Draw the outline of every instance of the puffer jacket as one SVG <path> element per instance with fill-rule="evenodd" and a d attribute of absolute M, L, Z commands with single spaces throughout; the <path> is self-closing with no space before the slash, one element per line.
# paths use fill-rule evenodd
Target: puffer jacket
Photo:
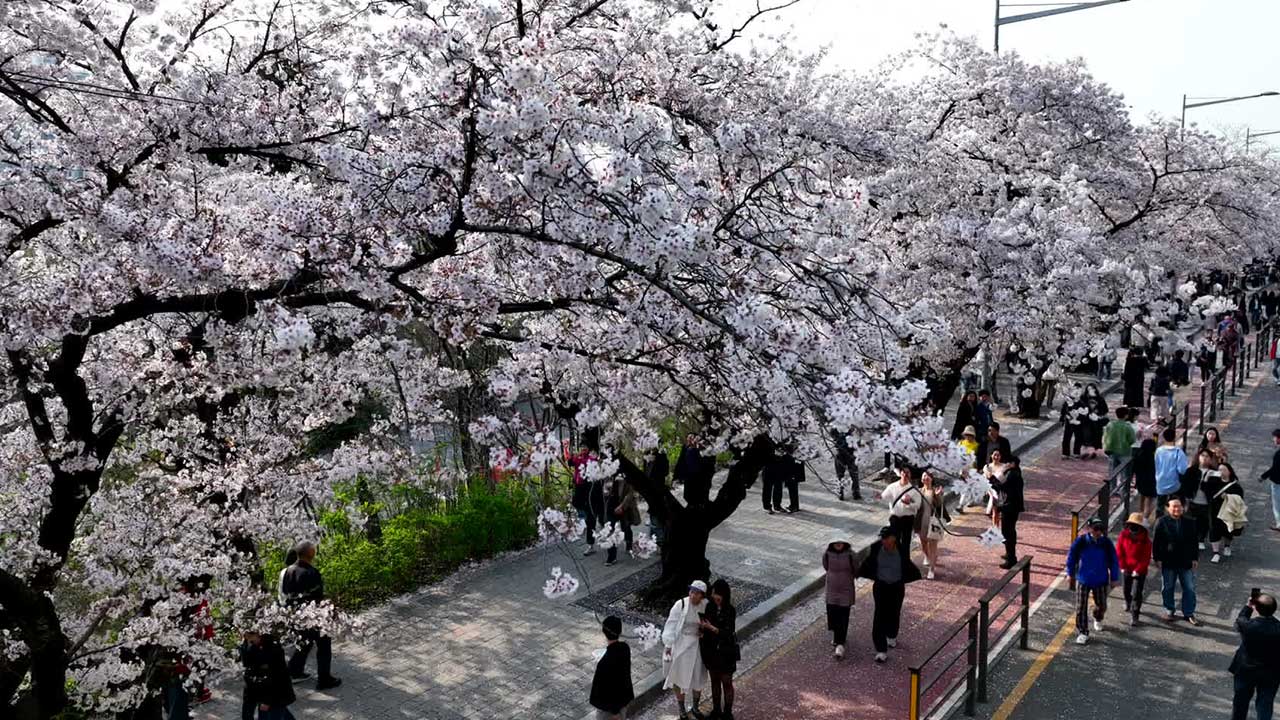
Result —
<path fill-rule="evenodd" d="M 1150 535 L 1145 529 L 1136 530 L 1127 525 L 1120 533 L 1116 547 L 1119 567 L 1123 571 L 1143 576 L 1147 573 L 1152 556 L 1152 543 Z"/>

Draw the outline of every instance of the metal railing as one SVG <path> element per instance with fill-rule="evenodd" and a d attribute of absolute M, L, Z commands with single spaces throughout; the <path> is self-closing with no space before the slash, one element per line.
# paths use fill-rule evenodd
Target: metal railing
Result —
<path fill-rule="evenodd" d="M 931 653 L 917 665 L 910 667 L 909 706 L 909 720 L 918 720 L 929 717 L 948 696 L 963 683 L 965 687 L 964 698 L 964 711 L 967 716 L 973 716 L 975 712 L 978 654 L 978 608 L 971 608 L 944 636 Z M 950 670 L 963 658 L 967 664 L 963 674 L 952 678 L 940 692 L 938 699 L 922 710 L 922 700 L 935 684 L 947 677 Z M 926 666 L 936 665 L 940 654 L 950 646 L 957 637 L 967 632 L 966 639 L 961 645 L 958 652 L 950 656 L 927 684 L 922 684 Z"/>
<path fill-rule="evenodd" d="M 1017 633 L 1020 648 L 1027 649 L 1029 644 L 1029 630 L 1032 556 L 1028 556 L 1017 563 L 996 582 L 961 619 L 948 630 L 926 658 L 909 669 L 909 720 L 919 720 L 930 717 L 959 687 L 964 686 L 963 699 L 965 715 L 975 715 L 975 702 L 986 702 L 991 649 L 997 646 L 1011 633 Z M 1014 601 L 1019 601 L 1017 618 L 1008 617 L 1004 614 L 1014 605 Z M 944 683 L 932 702 L 926 701 L 938 683 Z M 992 629 L 1001 618 L 1006 620 L 994 634 Z M 1012 581 L 1020 578 L 1020 582 L 1015 586 Z M 1013 591 L 1004 596 L 1011 586 Z"/>
<path fill-rule="evenodd" d="M 978 600 L 978 634 L 977 701 L 986 703 L 988 698 L 987 684 L 990 661 L 990 650 L 1012 631 L 1018 634 L 1019 648 L 1026 650 L 1029 643 L 1029 629 L 1032 556 L 1027 556 L 1017 563 Z M 1010 618 L 993 638 L 991 628 L 1013 604 L 1016 599 L 1020 601 L 1017 619 Z M 992 610 L 992 605 L 1010 585 L 1014 579 L 1020 577 L 1020 582 L 1008 596 Z"/>

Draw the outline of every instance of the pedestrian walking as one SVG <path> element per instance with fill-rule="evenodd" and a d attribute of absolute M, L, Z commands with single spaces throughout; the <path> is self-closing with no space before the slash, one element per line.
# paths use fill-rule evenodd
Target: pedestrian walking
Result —
<path fill-rule="evenodd" d="M 1130 616 L 1130 625 L 1139 625 L 1146 580 L 1152 556 L 1152 541 L 1147 529 L 1147 519 L 1141 512 L 1130 513 L 1117 541 L 1116 546 L 1118 562 L 1123 578 L 1123 591 L 1126 611 Z"/>
<path fill-rule="evenodd" d="M 1003 481 L 1004 475 L 1012 466 L 1007 459 L 1012 457 L 1012 453 L 1001 450 L 997 450 L 992 453 L 990 462 L 983 468 L 982 472 L 990 486 L 988 490 L 987 512 L 991 519 L 993 527 L 999 529 L 1001 520 L 996 485 Z"/>
<path fill-rule="evenodd" d="M 1173 496 L 1167 502 L 1167 514 L 1156 522 L 1153 534 L 1153 558 L 1161 572 L 1163 604 L 1166 612 L 1165 620 L 1171 622 L 1177 619 L 1175 608 L 1175 583 L 1182 586 L 1181 609 L 1184 617 L 1193 627 L 1202 625 L 1195 615 L 1197 597 L 1195 572 L 1198 567 L 1199 552 L 1194 521 L 1185 515 L 1185 504 L 1181 497 Z"/>
<path fill-rule="evenodd" d="M 633 542 L 632 526 L 641 524 L 637 493 L 620 473 L 609 481 L 609 488 L 606 498 L 606 516 L 609 522 L 608 535 L 612 536 L 619 528 L 624 535 L 625 549 L 630 553 Z M 615 541 L 608 547 L 605 566 L 613 566 L 618 560 L 618 546 Z"/>
<path fill-rule="evenodd" d="M 1158 446 L 1158 426 L 1153 426 L 1148 436 L 1143 439 L 1133 456 L 1132 465 L 1135 489 L 1139 499 L 1139 509 L 1149 524 L 1153 522 L 1156 516 L 1158 494 L 1157 490 L 1155 456 Z"/>
<path fill-rule="evenodd" d="M 960 447 L 974 456 L 974 463 L 976 466 L 979 444 L 976 437 L 976 429 L 971 425 L 964 427 L 959 444 Z"/>
<path fill-rule="evenodd" d="M 917 514 L 921 511 L 923 500 L 919 490 L 912 482 L 910 469 L 904 466 L 898 469 L 899 480 L 888 485 L 881 493 L 881 498 L 889 509 L 889 527 L 893 529 L 899 544 L 904 546 L 904 552 L 908 551 Z"/>
<path fill-rule="evenodd" d="M 1200 380 L 1201 384 L 1208 384 L 1213 374 L 1216 370 L 1217 360 L 1217 354 L 1212 342 L 1206 337 L 1201 339 L 1196 354 L 1196 364 L 1200 372 Z"/>
<path fill-rule="evenodd" d="M 1273 453 L 1270 467 L 1260 475 L 1259 481 L 1270 481 L 1270 491 L 1273 520 L 1271 527 L 1272 531 L 1280 531 L 1280 429 L 1275 429 L 1272 433 L 1273 444 L 1277 447 Z"/>
<path fill-rule="evenodd" d="M 1169 407 L 1169 399 L 1171 391 L 1171 383 L 1168 368 L 1158 366 L 1150 382 L 1149 389 L 1149 398 L 1150 418 L 1151 422 L 1159 422 L 1167 419 Z"/>
<path fill-rule="evenodd" d="M 857 570 L 851 547 L 845 540 L 836 540 L 828 544 L 822 558 L 822 565 L 826 574 L 824 578 L 827 626 L 832 635 L 835 659 L 844 659 L 850 615 L 856 600 L 856 583 Z"/>
<path fill-rule="evenodd" d="M 1253 594 L 1237 616 L 1235 627 L 1242 639 L 1228 670 L 1234 675 L 1234 688 L 1232 720 L 1246 720 L 1250 701 L 1254 700 L 1256 717 L 1260 720 L 1271 720 L 1275 697 L 1280 686 L 1280 621 L 1275 616 L 1277 605 L 1276 598 L 1268 593 Z"/>
<path fill-rule="evenodd" d="M 886 662 L 888 650 L 897 646 L 897 638 L 900 627 L 901 611 L 905 596 L 905 585 L 921 579 L 921 574 L 918 568 L 910 559 L 905 548 L 898 541 L 894 528 L 884 526 L 879 533 L 880 540 L 871 546 L 859 569 L 858 576 L 873 580 L 874 611 L 872 629 L 873 643 L 876 651 L 875 662 L 880 663 Z"/>
<path fill-rule="evenodd" d="M 720 577 L 712 585 L 710 591 L 710 601 L 700 625 L 702 631 L 700 646 L 703 659 L 710 676 L 713 704 L 712 720 L 733 720 L 734 691 L 733 677 L 740 657 L 740 650 L 736 634 L 736 611 L 731 601 L 731 590 L 726 580 Z"/>
<path fill-rule="evenodd" d="M 1272 339 L 1269 350 L 1269 357 L 1272 362 L 1272 366 L 1271 373 L 1277 386 L 1280 386 L 1280 355 L 1278 355 L 1277 350 L 1280 345 L 1280 337 Z"/>
<path fill-rule="evenodd" d="M 992 420 L 987 427 L 985 435 L 980 435 L 977 457 L 979 461 L 976 466 L 981 467 L 990 462 L 991 455 L 997 450 L 1001 451 L 1003 457 L 1007 458 L 1012 454 L 1009 440 L 1001 434 L 1001 424 Z"/>
<path fill-rule="evenodd" d="M 587 465 L 598 460 L 598 456 L 585 446 L 567 459 L 573 470 L 574 487 L 571 503 L 585 523 L 584 541 L 586 546 L 582 555 L 589 556 L 595 553 L 595 530 L 607 522 L 605 500 L 604 485 L 602 481 L 590 478 L 584 473 Z"/>
<path fill-rule="evenodd" d="M 320 602 L 324 597 L 322 575 L 313 564 L 318 549 L 316 543 L 305 541 L 296 545 L 297 561 L 286 570 L 282 583 L 282 590 L 287 605 L 294 606 Z M 331 638 L 314 628 L 308 628 L 301 632 L 302 641 L 288 664 L 289 673 L 295 681 L 309 677 L 305 670 L 308 656 L 313 645 L 316 649 L 317 677 L 316 689 L 322 691 L 338 687 L 342 681 L 331 674 L 332 651 Z"/>
<path fill-rule="evenodd" d="M 706 583 L 696 579 L 690 585 L 688 595 L 677 601 L 671 608 L 662 633 L 664 648 L 663 662 L 664 678 L 663 689 L 674 689 L 681 720 L 686 720 L 691 717 L 697 720 L 705 720 L 699 708 L 701 692 L 706 682 L 706 668 L 702 659 L 699 640 L 701 629 L 701 617 L 707 610 Z M 691 711 L 686 708 L 686 699 L 691 694 Z"/>
<path fill-rule="evenodd" d="M 1190 367 L 1188 362 L 1185 358 L 1185 353 L 1181 350 L 1176 350 L 1168 365 L 1170 380 L 1175 387 L 1182 387 L 1190 384 Z"/>
<path fill-rule="evenodd" d="M 1211 453 L 1221 462 L 1227 462 L 1229 459 L 1227 446 L 1222 442 L 1219 430 L 1215 427 L 1210 427 L 1205 430 L 1204 435 L 1196 453 L 1207 451 Z"/>
<path fill-rule="evenodd" d="M 669 465 L 669 459 L 665 451 L 660 448 L 649 448 L 644 455 L 645 461 L 643 471 L 653 487 L 662 488 L 668 488 Z M 648 526 L 652 537 L 661 546 L 665 541 L 665 528 L 658 515 L 650 510 Z"/>
<path fill-rule="evenodd" d="M 1145 354 L 1136 347 L 1131 347 L 1122 369 L 1123 393 L 1123 404 L 1130 407 L 1145 407 L 1145 377 L 1147 366 Z"/>
<path fill-rule="evenodd" d="M 1171 427 L 1164 429 L 1161 436 L 1162 444 L 1156 450 L 1154 457 L 1156 491 L 1158 498 L 1158 512 L 1165 508 L 1169 499 L 1178 495 L 1181 489 L 1182 477 L 1188 467 L 1188 459 L 1186 453 L 1176 442 L 1177 437 L 1176 430 Z"/>
<path fill-rule="evenodd" d="M 1087 437 L 1087 431 L 1086 420 L 1087 410 L 1081 398 L 1072 399 L 1067 397 L 1060 407 L 1059 419 L 1063 426 L 1063 431 L 1061 447 L 1061 454 L 1064 459 L 1077 459 L 1081 457 L 1084 443 Z"/>
<path fill-rule="evenodd" d="M 1215 474 L 1205 476 L 1201 486 L 1210 503 L 1209 510 L 1210 529 L 1208 539 L 1213 553 L 1210 562 L 1216 564 L 1224 557 L 1232 557 L 1232 541 L 1242 533 L 1247 514 L 1247 506 L 1243 497 L 1243 491 L 1233 467 L 1229 463 L 1221 462 Z"/>
<path fill-rule="evenodd" d="M 920 516 L 922 521 L 918 530 L 926 569 L 926 578 L 931 580 L 935 578 L 935 571 L 938 566 L 939 547 L 946 534 L 946 526 L 952 519 L 945 505 L 945 495 L 929 470 L 922 474 L 921 496 L 924 504 Z"/>
<path fill-rule="evenodd" d="M 1095 459 L 1101 451 L 1103 429 L 1107 423 L 1108 407 L 1096 384 L 1090 383 L 1085 388 L 1081 401 L 1084 411 L 1081 421 L 1080 428 L 1084 433 L 1084 437 L 1080 441 L 1082 459 Z"/>
<path fill-rule="evenodd" d="M 255 711 L 258 720 L 293 720 L 293 716 L 288 707 L 296 700 L 283 648 L 274 636 L 251 631 L 244 633 L 243 642 L 239 649 L 240 659 L 244 669 L 244 684 L 242 712 L 242 720 L 248 720 L 254 717 Z"/>
<path fill-rule="evenodd" d="M 605 652 L 596 665 L 588 701 L 596 711 L 596 720 L 625 720 L 627 707 L 635 699 L 631 673 L 631 654 L 629 645 L 621 639 L 623 626 L 620 618 L 611 615 L 604 618 L 601 628 L 606 641 Z"/>
<path fill-rule="evenodd" d="M 850 447 L 844 434 L 836 430 L 830 431 L 836 447 L 834 462 L 836 475 L 843 492 L 843 484 L 846 473 L 849 477 L 850 489 L 853 500 L 862 501 L 859 470 L 855 455 Z"/>
<path fill-rule="evenodd" d="M 1130 461 L 1132 447 L 1136 440 L 1136 433 L 1134 427 L 1128 420 L 1129 413 L 1127 407 L 1120 407 L 1115 410 L 1115 419 L 1108 423 L 1103 434 L 1103 449 L 1108 458 L 1108 478 L 1114 477 L 1123 466 Z"/>
<path fill-rule="evenodd" d="M 1206 491 L 1206 485 L 1211 485 L 1218 474 L 1219 461 L 1210 451 L 1204 450 L 1197 454 L 1197 464 L 1186 471 L 1181 480 L 1179 495 L 1187 505 L 1187 513 L 1195 523 L 1199 550 L 1204 552 L 1211 528 L 1210 498 Z"/>
<path fill-rule="evenodd" d="M 965 392 L 962 396 L 958 405 L 956 416 L 951 433 L 951 440 L 960 440 L 964 427 L 974 424 L 978 399 L 977 392 Z"/>
<path fill-rule="evenodd" d="M 772 514 L 779 512 L 794 513 L 799 511 L 798 484 L 804 481 L 804 465 L 793 457 L 791 449 L 783 447 L 779 449 L 765 465 L 761 474 L 763 486 L 762 493 L 762 504 L 765 510 Z M 783 488 L 787 489 L 789 504 L 785 509 L 781 506 Z"/>
<path fill-rule="evenodd" d="M 1069 576 L 1075 579 L 1077 587 L 1077 610 L 1076 614 L 1077 644 L 1084 645 L 1089 641 L 1091 628 L 1089 614 L 1089 604 L 1092 597 L 1094 607 L 1092 625 L 1092 631 L 1103 631 L 1109 589 L 1120 581 L 1120 572 L 1116 548 L 1106 534 L 1106 524 L 1103 519 L 1094 517 L 1088 522 L 1088 530 L 1074 541 L 1069 551 L 1066 565 Z"/>
<path fill-rule="evenodd" d="M 1005 558 L 1000 567 L 1007 570 L 1013 567 L 1018 561 L 1017 552 L 1018 533 L 1017 526 L 1021 513 L 1025 511 L 1024 488 L 1024 480 L 1019 459 L 1015 456 L 1010 456 L 1005 471 L 998 476 L 993 476 L 990 481 L 996 495 L 995 502 L 999 517 L 999 526 L 1004 537 L 1004 546 Z"/>
<path fill-rule="evenodd" d="M 978 393 L 978 402 L 974 409 L 973 424 L 977 432 L 978 438 L 985 438 L 989 427 L 994 422 L 993 415 L 992 400 L 990 391 L 986 389 L 981 389 Z M 978 464 L 980 465 L 986 462 L 985 458 L 981 458 Z"/>

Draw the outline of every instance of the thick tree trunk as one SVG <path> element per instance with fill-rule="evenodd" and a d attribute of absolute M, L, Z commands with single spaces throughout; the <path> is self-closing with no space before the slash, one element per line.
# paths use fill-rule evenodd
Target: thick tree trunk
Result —
<path fill-rule="evenodd" d="M 659 478 L 651 478 L 625 456 L 619 456 L 620 471 L 631 486 L 645 498 L 651 510 L 664 525 L 667 533 L 662 552 L 662 573 L 642 594 L 647 604 L 664 611 L 677 598 L 687 593 L 689 583 L 696 579 L 707 580 L 710 576 L 710 564 L 705 554 L 710 532 L 725 520 L 737 509 L 765 465 L 773 456 L 774 444 L 767 436 L 761 435 L 746 449 L 738 452 L 715 499 L 697 503 L 698 492 L 692 496 L 695 501 L 686 506 L 682 505 Z M 598 434 L 584 431 L 583 442 L 589 449 L 598 450 Z"/>
<path fill-rule="evenodd" d="M 0 605 L 8 619 L 12 619 L 20 637 L 30 650 L 25 662 L 6 664 L 0 676 L 0 686 L 6 690 L 6 695 L 0 698 L 0 708 L 4 717 L 28 716 L 42 718 L 52 718 L 65 707 L 67 700 L 65 680 L 67 642 L 54 606 L 47 595 L 34 589 L 20 578 L 0 569 Z M 24 696 L 15 696 L 14 692 L 22 681 L 22 674 L 30 672 L 30 687 Z"/>

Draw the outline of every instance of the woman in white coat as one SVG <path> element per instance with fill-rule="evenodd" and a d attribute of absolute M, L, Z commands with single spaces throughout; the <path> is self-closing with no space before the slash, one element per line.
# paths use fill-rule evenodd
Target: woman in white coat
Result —
<path fill-rule="evenodd" d="M 674 687 L 680 713 L 678 718 L 685 720 L 690 717 L 700 720 L 704 717 L 698 707 L 702 688 L 705 684 L 706 670 L 701 655 L 699 643 L 701 616 L 706 610 L 706 584 L 699 579 L 690 584 L 688 596 L 677 601 L 672 607 L 662 633 L 664 648 L 664 689 Z M 686 710 L 685 693 L 692 693 L 692 713 Z"/>

